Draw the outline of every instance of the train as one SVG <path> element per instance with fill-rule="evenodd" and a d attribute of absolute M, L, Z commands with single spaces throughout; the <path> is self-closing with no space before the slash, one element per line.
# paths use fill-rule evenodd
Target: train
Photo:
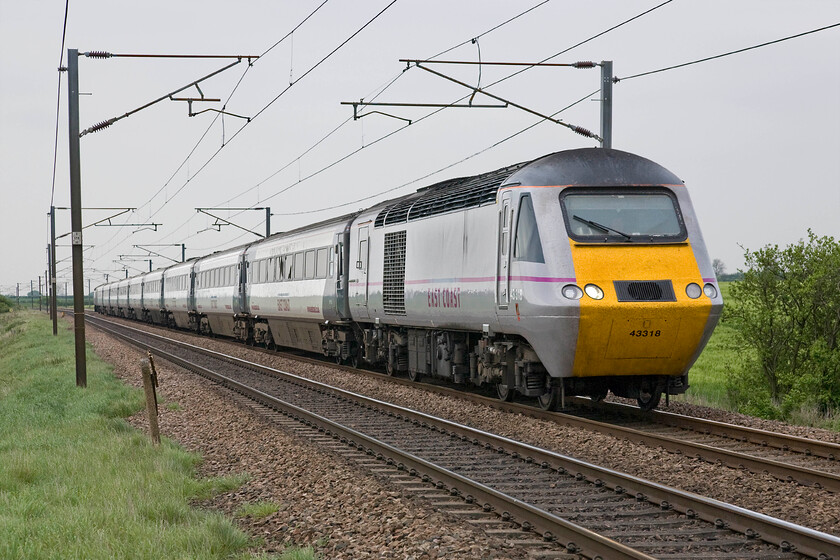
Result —
<path fill-rule="evenodd" d="M 683 394 L 689 386 L 688 372 L 712 334 L 722 311 L 722 297 L 686 186 L 676 175 L 649 159 L 616 149 L 583 148 L 561 151 L 478 175 L 448 179 L 365 209 L 97 287 L 94 292 L 95 312 L 216 336 L 229 337 L 253 345 L 302 349 L 354 367 L 371 366 L 417 381 L 424 377 L 441 378 L 462 386 L 485 386 L 503 401 L 518 395 L 535 398 L 543 410 L 562 408 L 567 396 L 587 396 L 598 402 L 609 393 L 636 401 L 643 410 L 655 409 L 663 395 Z"/>

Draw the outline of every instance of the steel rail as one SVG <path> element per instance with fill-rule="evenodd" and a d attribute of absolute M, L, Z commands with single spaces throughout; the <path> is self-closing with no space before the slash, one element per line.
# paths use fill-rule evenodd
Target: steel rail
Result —
<path fill-rule="evenodd" d="M 626 415 L 643 420 L 652 420 L 660 424 L 723 436 L 736 440 L 779 449 L 836 460 L 840 460 L 840 444 L 801 437 L 706 419 L 692 417 L 666 411 L 656 410 L 644 413 L 635 407 L 620 403 L 594 403 L 586 399 L 574 399 L 581 405 Z"/>
<path fill-rule="evenodd" d="M 435 384 L 423 383 L 422 387 L 439 393 L 480 403 L 503 411 L 525 414 L 538 419 L 596 432 L 641 444 L 659 447 L 671 452 L 697 458 L 708 462 L 757 473 L 766 473 L 784 481 L 794 481 L 800 484 L 824 489 L 836 493 L 840 493 L 840 475 L 735 451 L 611 423 L 594 420 L 566 413 L 545 411 L 530 405 L 505 401 Z M 831 459 L 840 458 L 840 445 L 712 421 L 659 411 L 650 415 L 655 419 L 661 418 L 667 421 L 682 422 L 682 426 L 695 425 L 718 435 L 726 435 L 736 440 L 769 445 L 785 450 L 789 450 Z M 406 386 L 419 387 L 417 382 L 372 371 L 331 364 L 330 366 L 378 378 L 386 378 L 391 382 Z M 592 403 L 588 399 L 572 398 L 578 404 L 595 408 L 616 407 L 616 403 Z M 292 354 L 283 353 L 292 359 L 309 363 L 324 365 L 324 361 Z M 621 410 L 645 420 L 645 414 L 630 406 L 622 405 Z M 273 355 L 278 353 L 256 348 L 251 349 Z"/>
<path fill-rule="evenodd" d="M 367 454 L 391 458 L 400 469 L 415 473 L 423 471 L 438 484 L 451 489 L 459 489 L 456 493 L 461 494 L 465 488 L 469 496 L 487 505 L 490 509 L 504 512 L 526 529 L 535 530 L 547 539 L 564 538 L 567 549 L 581 553 L 592 559 L 643 560 L 654 560 L 654 558 L 510 496 L 431 463 L 421 458 L 337 423 L 168 352 L 148 346 L 127 335 L 100 325 L 95 326 L 136 346 L 147 348 L 152 354 L 200 375 L 271 408 L 324 431 L 328 435 L 341 438 L 353 447 L 364 450 Z M 380 405 L 387 404 L 382 402 L 316 382 L 285 372 L 184 343 L 167 339 L 167 343 L 184 346 L 195 352 L 230 361 L 249 368 L 289 377 L 302 383 Z M 164 339 L 159 335 L 140 331 L 143 335 Z M 138 330 L 131 327 L 121 326 L 126 329 Z"/>
<path fill-rule="evenodd" d="M 396 416 L 417 418 L 441 431 L 449 432 L 464 438 L 482 440 L 507 453 L 523 456 L 542 465 L 573 474 L 612 489 L 619 493 L 632 493 L 664 508 L 673 509 L 690 517 L 696 517 L 778 546 L 784 550 L 792 550 L 821 560 L 840 559 L 840 538 L 706 497 L 662 485 L 503 437 L 331 386 L 286 372 L 190 344 L 173 340 L 159 335 L 124 325 L 120 327 L 210 356 L 254 370 L 285 377 L 301 384 L 330 392 L 383 409 Z M 542 533 L 548 532 L 555 536 L 573 530 L 572 526 L 555 525 L 553 531 L 547 527 L 548 519 L 532 520 L 514 516 L 519 522 L 526 521 Z M 204 368 L 168 353 L 157 350 L 151 350 L 163 358 L 188 368 Z M 444 473 L 435 474 L 444 485 L 452 487 L 454 483 L 463 484 L 460 475 L 446 471 L 458 478 L 446 478 Z M 528 513 L 515 503 L 506 505 L 521 515 Z M 131 337 L 105 329 L 131 342 Z M 576 532 L 574 538 L 583 539 L 587 535 Z M 403 451 L 399 453 L 403 460 L 423 459 L 404 457 Z M 604 558 L 621 557 L 609 555 Z M 487 494 L 488 500 L 494 497 Z M 633 558 L 646 556 L 627 556 Z"/>

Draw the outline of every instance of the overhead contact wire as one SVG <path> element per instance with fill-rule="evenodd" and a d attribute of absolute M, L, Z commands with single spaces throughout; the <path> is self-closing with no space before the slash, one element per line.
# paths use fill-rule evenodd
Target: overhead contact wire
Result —
<path fill-rule="evenodd" d="M 58 145 L 59 135 L 60 106 L 61 96 L 61 75 L 63 64 L 65 45 L 67 23 L 69 10 L 69 0 L 66 0 L 60 53 L 60 58 L 58 70 L 57 102 L 56 107 L 55 138 L 54 147 L 54 158 L 52 176 L 52 181 L 50 203 L 51 208 L 54 204 L 54 199 L 56 179 Z"/>
<path fill-rule="evenodd" d="M 315 176 L 354 155 L 362 150 L 390 137 L 405 129 L 410 125 L 405 125 L 353 151 L 314 173 L 266 198 L 260 199 L 259 204 L 271 199 L 287 191 L 305 180 Z M 544 59 L 540 63 L 548 61 L 621 27 L 672 2 L 674 0 L 667 0 L 659 4 L 582 41 Z M 528 66 L 488 85 L 485 89 L 534 68 L 534 66 Z M 414 120 L 411 124 L 416 124 L 445 110 L 448 107 L 442 107 Z M 466 94 L 449 104 L 453 105 L 468 98 L 471 94 Z M 454 48 L 468 44 L 473 40 L 471 39 L 461 43 Z M 435 56 L 439 56 L 448 52 L 453 49 L 448 49 Z M 529 11 L 544 4 L 544 2 L 528 10 Z M 515 20 L 520 16 L 516 16 L 505 23 Z M 503 23 L 490 30 L 498 29 Z M 322 210 L 317 210 L 312 213 Z"/>
<path fill-rule="evenodd" d="M 826 30 L 840 26 L 840 22 L 827 26 L 771 41 L 716 55 L 680 64 L 636 74 L 619 79 L 619 81 L 623 81 L 676 69 L 713 60 L 741 53 L 786 41 Z"/>
<path fill-rule="evenodd" d="M 207 128 L 185 158 L 159 190 L 148 200 L 143 204 L 138 207 L 138 209 L 150 205 L 155 198 L 167 187 L 188 162 L 218 120 L 220 113 L 217 113 L 211 121 Z M 318 12 L 329 0 L 325 0 L 320 4 L 284 36 L 263 52 L 260 57 L 264 56 L 269 52 L 274 49 Z M 227 98 L 224 105 L 226 106 L 230 101 L 240 86 L 252 65 L 261 59 L 256 59 L 246 67 L 242 74 Z M 150 219 L 158 214 L 166 205 L 170 199 L 167 199 L 159 208 L 150 214 Z M 118 231 L 103 245 L 107 246 L 119 235 Z M 189 177 L 187 183 L 192 179 Z"/>

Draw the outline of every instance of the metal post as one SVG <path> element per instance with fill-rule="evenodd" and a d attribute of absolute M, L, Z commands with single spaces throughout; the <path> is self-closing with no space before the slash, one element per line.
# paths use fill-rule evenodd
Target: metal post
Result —
<path fill-rule="evenodd" d="M 30 294 L 29 292 L 30 300 L 30 306 L 33 310 L 34 308 L 34 293 L 33 282 L 34 281 L 30 280 Z"/>
<path fill-rule="evenodd" d="M 50 288 L 51 314 L 53 325 L 53 335 L 57 337 L 57 284 L 55 234 L 55 207 L 51 206 L 50 218 L 51 226 L 50 264 Z"/>
<path fill-rule="evenodd" d="M 612 148 L 612 104 L 613 96 L 612 92 L 613 80 L 613 76 L 612 61 L 601 61 L 601 128 L 602 148 Z"/>
<path fill-rule="evenodd" d="M 271 212 L 270 207 L 266 207 L 265 209 L 266 215 L 266 238 L 267 238 L 271 235 L 271 231 L 270 222 Z"/>
<path fill-rule="evenodd" d="M 185 244 L 181 244 L 182 252 L 182 262 L 185 262 Z"/>
<path fill-rule="evenodd" d="M 41 277 L 39 274 L 39 311 L 42 311 L 42 286 Z"/>
<path fill-rule="evenodd" d="M 80 151 L 79 118 L 79 94 L 78 49 L 68 49 L 68 81 L 69 147 L 71 206 L 72 263 L 74 294 L 74 306 L 76 385 L 80 387 L 87 387 L 86 370 L 85 339 L 84 290 L 82 225 L 81 209 L 82 207 L 81 192 Z"/>

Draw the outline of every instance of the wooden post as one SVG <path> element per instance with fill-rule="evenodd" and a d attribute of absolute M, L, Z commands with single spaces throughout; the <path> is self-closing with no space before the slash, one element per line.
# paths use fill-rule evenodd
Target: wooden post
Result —
<path fill-rule="evenodd" d="M 150 431 L 151 437 L 155 445 L 160 445 L 160 435 L 158 423 L 158 415 L 155 386 L 156 384 L 156 374 L 153 374 L 153 368 L 149 359 L 145 358 L 141 360 L 141 366 L 147 411 L 149 419 Z"/>

